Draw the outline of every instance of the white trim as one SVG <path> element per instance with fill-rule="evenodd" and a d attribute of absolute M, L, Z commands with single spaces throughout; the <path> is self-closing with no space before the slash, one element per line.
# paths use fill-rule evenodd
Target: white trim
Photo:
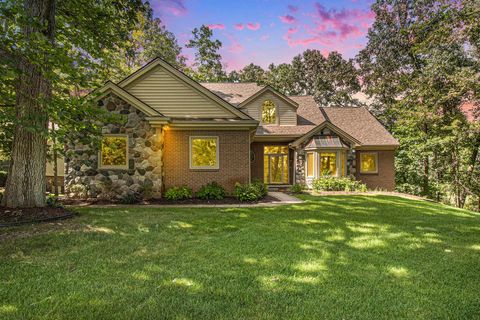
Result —
<path fill-rule="evenodd" d="M 359 170 L 360 174 L 378 174 L 378 152 L 364 152 L 360 151 L 359 154 Z M 375 159 L 375 171 L 367 171 L 369 172 L 362 171 L 362 155 L 374 155 Z"/>
<path fill-rule="evenodd" d="M 269 91 L 274 95 L 281 99 L 292 106 L 296 109 L 298 108 L 299 104 L 288 97 L 282 94 L 275 90 L 271 87 L 267 85 L 263 88 L 256 92 L 256 93 L 249 97 L 238 105 L 238 109 L 239 107 L 240 109 L 244 107 L 261 95 L 266 92 Z"/>
<path fill-rule="evenodd" d="M 98 167 L 99 169 L 122 170 L 128 170 L 129 164 L 129 138 L 127 134 L 103 134 L 99 152 L 98 153 Z M 125 138 L 126 140 L 126 164 L 124 165 L 103 165 L 102 162 L 102 154 L 103 138 L 107 138 L 110 137 Z"/>
<path fill-rule="evenodd" d="M 219 136 L 189 136 L 189 169 L 194 170 L 218 170 L 219 168 L 219 146 L 220 148 L 219 140 Z M 214 166 L 193 166 L 192 161 L 192 140 L 197 139 L 213 139 L 211 138 L 216 139 L 216 165 Z"/>

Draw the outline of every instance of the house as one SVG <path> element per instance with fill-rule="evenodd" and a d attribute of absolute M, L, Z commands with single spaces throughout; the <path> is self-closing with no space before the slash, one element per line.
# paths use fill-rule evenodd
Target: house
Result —
<path fill-rule="evenodd" d="M 231 193 L 236 182 L 247 183 L 257 178 L 272 186 L 283 186 L 301 182 L 311 186 L 312 180 L 325 174 L 337 177 L 351 175 L 367 184 L 369 188 L 393 190 L 395 186 L 394 154 L 399 142 L 364 108 L 319 107 L 311 96 L 286 96 L 267 86 L 259 86 L 253 83 L 198 83 L 162 60 L 155 59 L 118 83 L 108 82 L 99 90 L 96 99 L 100 108 L 126 116 L 125 124 L 105 124 L 102 129 L 103 136 L 100 150 L 74 141 L 67 146 L 75 154 L 66 159 L 66 188 L 79 184 L 86 186 L 91 197 L 100 196 L 112 188 L 121 193 L 147 191 L 158 197 L 168 187 L 186 185 L 194 190 L 211 181 L 217 181 Z"/>

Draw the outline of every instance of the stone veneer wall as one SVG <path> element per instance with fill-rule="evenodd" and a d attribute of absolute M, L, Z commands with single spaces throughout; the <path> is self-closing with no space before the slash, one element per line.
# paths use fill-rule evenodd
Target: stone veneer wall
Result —
<path fill-rule="evenodd" d="M 102 169 L 98 167 L 99 161 L 99 148 L 83 144 L 77 141 L 68 144 L 66 149 L 70 151 L 66 161 L 66 171 L 65 181 L 67 194 L 73 197 L 74 185 L 83 185 L 86 189 L 86 196 L 90 198 L 105 198 L 110 199 L 115 198 L 119 199 L 128 195 L 141 193 L 145 197 L 161 197 L 163 181 L 163 130 L 159 128 L 154 128 L 145 120 L 145 116 L 141 111 L 114 95 L 109 95 L 98 102 L 99 106 L 115 114 L 125 115 L 126 119 L 125 124 L 105 124 L 102 128 L 102 134 L 128 134 L 128 169 Z"/>

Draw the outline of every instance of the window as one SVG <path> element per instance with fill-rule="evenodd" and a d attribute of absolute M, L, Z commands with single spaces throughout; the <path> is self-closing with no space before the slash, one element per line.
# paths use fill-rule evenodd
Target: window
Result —
<path fill-rule="evenodd" d="M 333 176 L 337 175 L 337 153 L 333 152 L 328 152 L 330 153 L 320 153 L 320 172 L 322 176 L 327 175 Z"/>
<path fill-rule="evenodd" d="M 270 100 L 266 100 L 262 105 L 262 124 L 270 125 L 271 124 L 276 124 L 277 122 L 276 107 L 274 103 Z"/>
<path fill-rule="evenodd" d="M 289 180 L 288 151 L 288 146 L 264 146 L 264 182 L 268 184 L 287 184 Z"/>
<path fill-rule="evenodd" d="M 378 154 L 376 153 L 370 152 L 372 153 L 360 153 L 360 172 L 363 173 L 378 173 L 378 169 L 377 165 L 378 159 Z"/>
<path fill-rule="evenodd" d="M 190 169 L 219 169 L 218 137 L 190 137 Z"/>
<path fill-rule="evenodd" d="M 121 169 L 128 169 L 128 137 L 125 135 L 112 135 L 103 137 L 101 145 L 100 156 L 100 168 Z"/>
<path fill-rule="evenodd" d="M 307 177 L 313 177 L 314 175 L 314 154 L 313 152 L 309 152 L 308 154 L 307 152 Z"/>

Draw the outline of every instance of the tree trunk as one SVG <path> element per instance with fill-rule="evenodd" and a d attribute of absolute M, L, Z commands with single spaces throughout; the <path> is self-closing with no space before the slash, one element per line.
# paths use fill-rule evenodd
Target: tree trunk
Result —
<path fill-rule="evenodd" d="M 52 133 L 53 158 L 53 168 L 54 180 L 53 184 L 54 188 L 54 192 L 55 196 L 59 196 L 58 179 L 58 155 L 56 147 L 56 141 L 54 132 L 55 130 L 55 125 L 56 124 L 52 123 L 52 129 L 53 135 Z"/>
<path fill-rule="evenodd" d="M 16 116 L 21 124 L 17 123 L 14 129 L 14 136 L 11 160 L 5 191 L 2 204 L 7 207 L 45 207 L 45 195 L 46 187 L 45 178 L 47 145 L 46 134 L 48 127 L 48 116 L 44 105 L 51 99 L 52 85 L 46 76 L 48 63 L 46 60 L 33 63 L 26 57 L 18 57 L 19 74 L 16 87 Z M 25 0 L 24 5 L 26 24 L 21 30 L 27 40 L 34 42 L 41 34 L 52 46 L 54 42 L 55 20 L 55 0 Z"/>

